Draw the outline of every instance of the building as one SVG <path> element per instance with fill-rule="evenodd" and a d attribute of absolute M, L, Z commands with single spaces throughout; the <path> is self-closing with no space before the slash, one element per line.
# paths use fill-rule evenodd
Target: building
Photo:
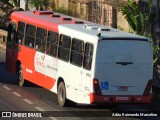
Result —
<path fill-rule="evenodd" d="M 112 27 L 116 28 L 120 26 L 123 30 L 128 31 L 128 25 L 122 14 L 118 11 L 118 8 L 122 5 L 123 5 L 127 4 L 127 0 L 118 0 L 118 3 L 117 0 L 46 0 L 47 2 L 47 6 L 43 6 L 44 9 L 50 10 L 54 10 L 63 9 L 63 10 L 71 12 L 73 16 L 86 20 L 103 25 L 111 26 Z M 26 9 L 26 0 L 21 0 L 21 2 L 20 4 L 23 9 Z M 28 9 L 35 10 L 35 8 L 31 7 Z M 119 19 L 120 19 L 120 21 L 116 20 Z M 120 25 L 125 25 L 123 26 Z"/>
<path fill-rule="evenodd" d="M 83 19 L 96 23 L 103 25 L 111 26 L 115 28 L 117 28 L 117 22 L 118 8 L 122 5 L 127 4 L 127 0 L 119 0 L 117 3 L 117 0 L 55 0 L 55 7 L 56 9 L 63 8 L 67 10 L 72 11 L 72 12 L 75 16 L 80 18 Z"/>

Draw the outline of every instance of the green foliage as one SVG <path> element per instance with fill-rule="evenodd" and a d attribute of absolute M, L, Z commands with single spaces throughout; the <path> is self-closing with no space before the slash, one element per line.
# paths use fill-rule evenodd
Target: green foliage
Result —
<path fill-rule="evenodd" d="M 129 25 L 135 33 L 143 36 L 150 36 L 148 37 L 152 40 L 153 56 L 153 61 L 155 65 L 160 59 L 160 55 L 159 53 L 160 49 L 159 46 L 154 43 L 154 40 L 153 40 L 151 35 L 147 35 L 146 31 L 145 28 L 146 30 L 146 25 L 148 22 L 150 18 L 149 19 L 150 14 L 150 10 L 152 6 L 152 0 L 148 0 L 145 4 L 148 9 L 145 10 L 147 11 L 143 11 L 142 6 L 143 5 L 138 2 L 136 2 L 132 0 L 128 0 L 128 5 L 126 6 L 122 6 L 121 9 L 122 13 L 124 14 L 127 21 L 128 21 Z"/>
<path fill-rule="evenodd" d="M 153 61 L 154 65 L 159 59 L 160 61 L 160 56 L 159 52 L 160 50 L 159 46 L 154 44 L 153 42 L 153 38 L 152 40 L 152 44 L 153 54 Z"/>
<path fill-rule="evenodd" d="M 1 28 L 5 28 L 7 24 L 9 21 L 10 14 L 15 10 L 18 10 L 19 9 L 20 1 L 21 0 L 1 0 L 0 3 L 0 10 L 1 14 L 0 19 L 0 24 Z M 10 4 L 13 2 L 15 4 Z"/>
<path fill-rule="evenodd" d="M 124 31 L 122 27 L 120 26 L 119 26 L 116 28 L 122 31 Z"/>
<path fill-rule="evenodd" d="M 160 49 L 160 48 L 158 45 L 160 43 L 157 43 L 157 46 L 154 42 L 154 41 L 151 34 L 148 35 L 148 36 L 151 40 L 152 44 L 153 58 L 153 63 L 154 65 L 157 64 L 157 63 L 160 59 L 160 53 L 159 55 Z"/>
<path fill-rule="evenodd" d="M 76 13 L 75 15 L 72 11 L 64 9 L 65 8 L 60 8 L 55 10 L 57 11 L 55 12 L 61 13 L 67 15 L 76 17 Z"/>
<path fill-rule="evenodd" d="M 39 10 L 40 6 L 41 8 L 43 4 L 45 7 L 47 5 L 47 1 L 45 0 L 30 0 L 30 2 L 35 8 L 36 6 L 36 10 Z"/>
<path fill-rule="evenodd" d="M 14 8 L 14 6 L 8 1 L 10 0 L 1 0 L 0 3 L 0 12 L 1 10 L 0 24 L 1 28 L 5 28 L 6 27 L 6 23 L 10 21 L 9 20 L 10 15 L 12 12 Z"/>
<path fill-rule="evenodd" d="M 149 19 L 149 13 L 150 15 L 149 11 L 151 7 L 151 2 L 153 1 L 149 0 L 147 1 L 145 5 L 148 7 L 147 11 L 143 11 L 142 9 L 142 5 L 140 4 L 138 3 L 140 2 L 136 2 L 132 0 L 128 0 L 128 5 L 126 6 L 122 6 L 121 9 L 122 13 L 124 14 L 126 19 L 128 22 L 130 26 L 134 31 L 137 34 L 144 36 L 146 36 L 146 32 L 145 28 L 147 23 Z"/>

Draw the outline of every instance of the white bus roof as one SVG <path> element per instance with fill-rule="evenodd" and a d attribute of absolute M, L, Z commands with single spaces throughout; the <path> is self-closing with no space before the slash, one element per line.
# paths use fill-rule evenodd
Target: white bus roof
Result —
<path fill-rule="evenodd" d="M 80 19 L 53 12 L 53 14 L 52 15 L 52 11 L 31 11 L 17 11 L 19 12 L 14 12 L 13 11 L 12 16 L 18 17 L 20 19 L 27 20 L 30 22 L 34 22 L 34 23 L 52 27 L 58 26 L 58 32 L 61 33 L 80 39 L 82 39 L 93 43 L 93 42 L 93 38 L 95 40 L 94 42 L 96 42 L 99 40 L 98 35 L 101 34 L 100 37 L 101 39 L 105 38 L 112 39 L 116 39 L 116 38 L 120 39 L 124 38 L 133 39 L 143 39 L 147 40 L 146 38 L 141 36 L 130 33 L 129 33 L 115 29 L 110 27 L 98 25 L 94 23 Z M 84 22 L 84 24 L 70 24 L 74 21 L 77 21 Z M 60 18 L 71 18 L 72 20 L 70 21 L 64 20 Z M 60 17 L 50 17 L 53 15 L 60 15 Z M 40 14 L 41 12 L 43 13 L 47 12 L 50 14 Z M 99 30 L 102 29 L 104 30 Z"/>
<path fill-rule="evenodd" d="M 115 29 L 110 27 L 98 25 L 93 23 L 94 24 L 67 24 L 59 25 L 59 32 L 67 35 L 81 39 L 87 39 L 85 38 L 89 39 L 89 37 L 91 38 L 96 38 L 97 42 L 99 39 L 97 39 L 99 34 L 100 34 L 100 38 L 102 39 L 106 38 L 104 39 L 128 39 L 126 38 L 130 39 L 145 40 L 143 41 L 149 40 L 145 37 L 141 36 L 130 33 L 129 33 Z M 92 40 L 91 42 L 93 42 L 93 39 Z"/>

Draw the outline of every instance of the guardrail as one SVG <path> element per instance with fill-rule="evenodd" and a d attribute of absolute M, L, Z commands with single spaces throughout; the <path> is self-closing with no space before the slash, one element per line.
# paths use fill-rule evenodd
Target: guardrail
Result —
<path fill-rule="evenodd" d="M 8 32 L 4 30 L 0 29 L 0 43 L 2 44 L 6 44 Z"/>

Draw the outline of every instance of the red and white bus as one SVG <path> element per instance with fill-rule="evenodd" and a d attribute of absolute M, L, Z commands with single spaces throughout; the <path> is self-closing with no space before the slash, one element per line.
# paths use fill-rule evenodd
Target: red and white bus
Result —
<path fill-rule="evenodd" d="M 88 104 L 105 103 L 151 103 L 151 97 L 152 75 L 153 72 L 152 49 L 151 41 L 147 38 L 117 30 L 109 27 L 103 26 L 88 22 L 81 21 L 75 18 L 69 17 L 48 11 L 20 11 L 11 13 L 11 23 L 8 28 L 8 34 L 6 56 L 6 65 L 8 70 L 17 74 L 19 85 L 22 86 L 25 80 L 29 81 L 45 88 L 57 94 L 58 102 L 60 106 L 65 106 L 71 101 L 78 103 Z"/>

